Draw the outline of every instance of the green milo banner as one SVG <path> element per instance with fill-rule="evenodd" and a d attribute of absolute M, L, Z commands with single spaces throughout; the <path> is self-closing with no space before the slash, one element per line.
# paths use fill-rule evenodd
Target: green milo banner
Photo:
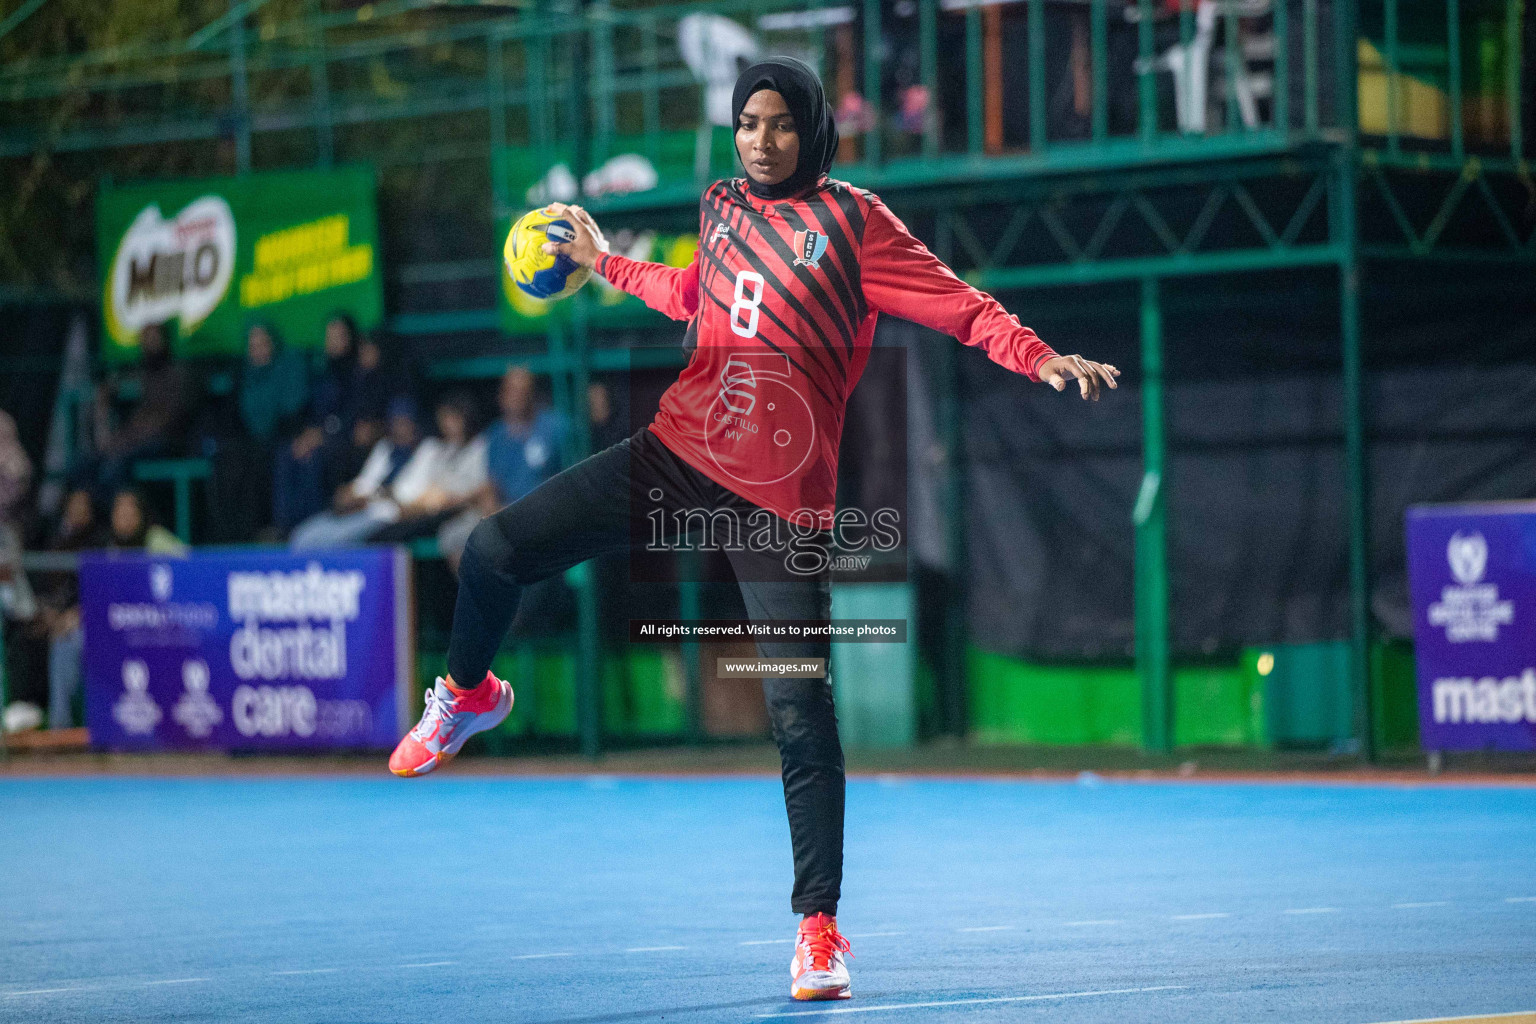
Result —
<path fill-rule="evenodd" d="M 251 321 L 266 321 L 278 329 L 291 346 L 319 347 L 325 320 L 336 311 L 350 313 L 364 329 L 376 326 L 383 317 L 373 169 L 352 167 L 335 170 L 254 174 L 243 178 L 214 178 L 103 187 L 97 201 L 98 260 L 103 276 L 103 354 L 109 362 L 137 359 L 138 333 L 147 323 L 169 321 L 177 352 L 183 356 L 232 355 L 243 351 L 245 329 Z"/>

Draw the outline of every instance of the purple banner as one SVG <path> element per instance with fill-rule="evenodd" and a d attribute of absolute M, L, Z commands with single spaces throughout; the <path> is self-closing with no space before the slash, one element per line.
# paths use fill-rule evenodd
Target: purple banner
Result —
<path fill-rule="evenodd" d="M 1426 749 L 1536 749 L 1536 502 L 1413 507 L 1407 517 L 1408 569 L 1413 600 L 1422 747 Z"/>
<path fill-rule="evenodd" d="M 110 749 L 246 749 L 389 748 L 404 731 L 410 673 L 408 560 L 402 549 L 354 549 L 294 556 L 280 551 L 207 552 L 181 558 L 140 555 L 83 555 L 80 566 L 81 604 L 85 635 L 86 714 L 92 745 Z"/>

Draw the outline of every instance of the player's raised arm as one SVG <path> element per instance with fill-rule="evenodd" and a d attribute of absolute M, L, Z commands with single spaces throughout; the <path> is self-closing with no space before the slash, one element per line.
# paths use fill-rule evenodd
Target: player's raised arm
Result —
<path fill-rule="evenodd" d="M 633 260 L 619 254 L 610 254 L 608 243 L 590 214 L 580 206 L 568 205 L 562 209 L 571 217 L 577 238 L 569 243 L 547 242 L 541 247 L 545 253 L 566 255 L 582 266 L 591 268 L 615 287 L 639 298 L 652 308 L 675 320 L 689 320 L 698 309 L 699 258 L 696 251 L 690 266 L 678 268 L 652 262 Z"/>
<path fill-rule="evenodd" d="M 987 294 L 966 283 L 926 248 L 878 198 L 871 197 L 863 240 L 860 269 L 864 294 L 871 307 L 953 336 L 964 344 L 982 349 L 994 362 L 1037 381 L 1044 381 L 1060 391 L 1075 377 L 1083 399 L 1098 400 L 1102 387 L 1116 388 L 1119 369 L 1075 355 L 1060 355 Z"/>

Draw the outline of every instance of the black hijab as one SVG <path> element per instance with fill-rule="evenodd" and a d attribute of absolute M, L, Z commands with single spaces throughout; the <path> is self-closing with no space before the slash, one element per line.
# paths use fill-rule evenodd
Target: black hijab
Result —
<path fill-rule="evenodd" d="M 733 92 L 732 105 L 733 141 L 742 110 L 752 94 L 765 89 L 778 92 L 784 99 L 794 120 L 800 145 L 796 170 L 787 178 L 776 186 L 757 183 L 748 172 L 746 178 L 750 191 L 759 198 L 773 200 L 788 198 L 806 190 L 830 169 L 838 148 L 839 137 L 831 109 L 826 100 L 822 84 L 815 72 L 803 62 L 791 57 L 771 57 L 750 66 L 739 76 Z"/>

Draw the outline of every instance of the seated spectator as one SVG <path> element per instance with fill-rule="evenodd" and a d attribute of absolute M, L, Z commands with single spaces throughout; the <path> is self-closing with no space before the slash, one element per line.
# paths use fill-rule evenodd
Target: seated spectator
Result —
<path fill-rule="evenodd" d="M 85 462 L 75 474 L 77 482 L 94 487 L 99 495 L 110 494 L 127 481 L 135 460 L 163 455 L 172 450 L 177 432 L 186 419 L 191 407 L 191 386 L 184 366 L 172 358 L 164 325 L 150 323 L 139 334 L 140 364 L 136 375 L 138 399 L 122 424 L 113 426 L 111 404 L 120 397 L 124 379 L 104 383 L 97 389 L 95 456 Z"/>
<path fill-rule="evenodd" d="M 0 708 L 0 729 L 7 732 L 36 727 L 43 717 L 40 702 L 24 683 L 40 677 L 40 672 L 27 670 L 39 662 L 42 644 L 25 642 L 35 638 L 39 609 L 34 590 L 22 564 L 24 534 L 33 474 L 32 461 L 21 443 L 13 417 L 0 410 L 0 692 L 11 702 Z"/>
<path fill-rule="evenodd" d="M 440 437 L 428 440 L 402 473 L 395 490 L 400 500 L 399 514 L 394 522 L 374 530 L 367 538 L 372 543 L 398 543 L 435 534 L 442 525 L 462 512 L 483 489 L 487 479 L 487 446 L 484 438 L 472 436 L 477 414 L 471 397 L 461 393 L 450 396 L 439 403 L 435 414 Z"/>
<path fill-rule="evenodd" d="M 326 461 L 324 477 L 326 492 L 335 497 L 342 488 L 346 486 L 360 474 L 379 441 L 386 438 L 390 404 L 378 413 L 360 416 L 353 424 L 351 434 L 345 443 L 338 444 Z M 411 398 L 398 399 L 412 410 L 413 418 L 415 406 Z"/>
<path fill-rule="evenodd" d="M 80 550 L 103 545 L 116 550 L 137 550 L 179 557 L 185 555 L 188 547 L 173 534 L 150 520 L 140 493 L 133 487 L 121 487 L 113 496 L 109 530 L 104 536 L 96 529 L 94 510 L 88 492 L 76 491 L 68 496 L 58 532 L 51 545 L 54 550 Z M 73 726 L 73 705 L 81 684 L 83 643 L 76 581 L 72 588 L 55 590 L 49 598 L 57 608 L 50 618 L 49 683 L 49 727 L 56 730 Z"/>
<path fill-rule="evenodd" d="M 376 442 L 355 478 L 339 486 L 334 494 L 331 511 L 311 516 L 293 531 L 289 546 L 299 549 L 345 546 L 358 543 L 372 530 L 391 521 L 398 511 L 392 496 L 394 486 L 421 444 L 415 406 L 409 399 L 401 398 L 391 403 L 388 420 L 388 432 Z"/>
<path fill-rule="evenodd" d="M 481 434 L 484 442 L 487 478 L 462 513 L 443 524 L 438 534 L 439 549 L 455 571 L 468 536 L 480 519 L 521 498 L 562 468 L 561 454 L 567 430 L 564 418 L 557 411 L 536 405 L 534 376 L 525 367 L 515 366 L 504 372 L 497 397 L 502 416 Z"/>
<path fill-rule="evenodd" d="M 26 623 L 36 620 L 37 604 L 30 583 L 22 567 L 22 515 L 30 489 L 33 469 L 30 458 L 21 444 L 14 419 L 7 413 L 0 411 L 0 630 L 6 630 L 8 620 Z M 0 643 L 0 657 L 4 656 L 4 645 Z M 5 665 L 0 662 L 0 672 L 5 672 Z M 25 716 L 31 717 L 36 711 L 28 711 Z"/>
<path fill-rule="evenodd" d="M 29 493 L 33 474 L 32 462 L 21 442 L 15 420 L 8 412 L 0 411 L 0 523 L 13 525 L 20 520 L 22 508 Z"/>
<path fill-rule="evenodd" d="M 137 488 L 126 486 L 118 489 L 113 496 L 110 517 L 110 532 L 107 538 L 108 546 L 116 550 L 142 550 L 149 553 L 184 557 L 188 546 L 172 532 L 154 522 L 149 516 L 142 494 Z"/>
<path fill-rule="evenodd" d="M 308 397 L 307 367 L 303 355 L 286 349 L 279 334 L 269 325 L 258 323 L 248 329 L 246 359 L 241 368 L 236 389 L 240 433 L 221 441 L 216 459 L 213 485 L 214 517 L 218 539 L 228 542 L 248 541 L 269 525 L 274 464 L 278 442 L 293 435 L 302 420 Z"/>
<path fill-rule="evenodd" d="M 327 468 L 338 449 L 349 445 L 355 420 L 366 414 L 379 415 L 383 413 L 385 372 L 381 358 L 369 360 L 362 358 L 368 347 L 361 345 L 357 327 L 350 316 L 337 313 L 326 324 L 324 344 L 325 367 L 311 382 L 308 405 L 301 428 L 288 444 L 280 448 L 274 472 L 273 517 L 275 527 L 286 535 L 296 524 L 324 510 Z"/>
<path fill-rule="evenodd" d="M 247 358 L 242 368 L 238 389 L 240 420 L 249 436 L 266 444 L 289 429 L 296 427 L 305 408 L 308 396 L 307 370 L 302 356 L 286 349 L 281 337 L 274 328 L 265 324 L 254 324 L 247 333 Z"/>
<path fill-rule="evenodd" d="M 629 590 L 630 573 L 628 552 L 610 552 L 593 559 L 592 568 L 597 596 L 599 641 L 609 650 L 622 650 L 628 641 L 628 613 L 631 606 Z M 619 410 L 613 393 L 605 382 L 592 380 L 588 388 L 589 438 L 592 452 L 602 451 L 632 435 L 628 416 Z"/>
<path fill-rule="evenodd" d="M 413 393 L 411 381 L 397 359 L 391 358 L 378 338 L 367 334 L 360 334 L 357 343 L 357 363 L 356 390 L 353 399 L 354 415 L 383 419 L 390 401 L 398 395 Z"/>
<path fill-rule="evenodd" d="M 392 543 L 432 533 L 445 520 L 463 508 L 485 481 L 485 444 L 480 438 L 469 439 L 469 429 L 474 417 L 473 406 L 467 396 L 453 396 L 438 404 L 436 415 L 440 436 L 417 443 L 404 464 L 392 465 L 390 459 L 402 447 L 408 431 L 414 440 L 415 420 L 398 414 L 392 416 L 388 446 L 381 442 L 358 477 L 339 494 L 335 511 L 311 518 L 294 531 L 291 546 L 295 549 L 342 547 L 369 542 Z"/>
<path fill-rule="evenodd" d="M 627 438 L 632 432 L 626 415 L 621 415 L 608 385 L 595 379 L 588 384 L 589 439 L 592 452 L 601 451 Z"/>
<path fill-rule="evenodd" d="M 49 695 L 48 724 L 51 729 L 72 728 L 75 724 L 73 703 L 81 682 L 83 639 L 80 616 L 78 572 L 50 572 L 37 575 L 39 613 L 36 626 L 47 641 Z M 75 552 L 105 546 L 106 537 L 97 520 L 94 502 L 89 491 L 77 488 L 66 496 L 57 530 L 47 542 L 47 549 L 56 552 Z"/>

